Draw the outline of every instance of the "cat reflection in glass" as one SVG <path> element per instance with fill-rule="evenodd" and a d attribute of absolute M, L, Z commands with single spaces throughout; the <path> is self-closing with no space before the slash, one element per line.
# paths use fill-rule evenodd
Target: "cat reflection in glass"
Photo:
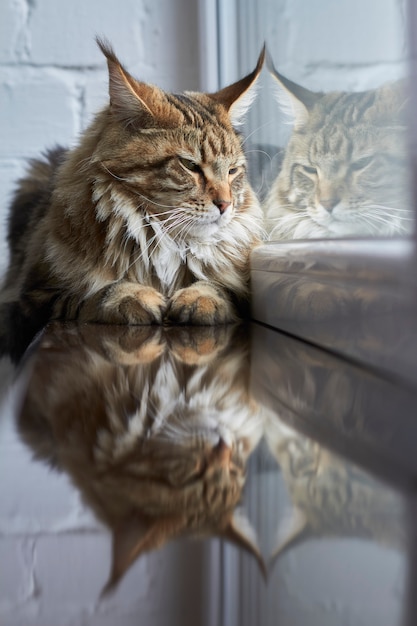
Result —
<path fill-rule="evenodd" d="M 11 209 L 8 236 L 11 258 L 2 300 L 16 305 L 10 316 L 21 315 L 32 325 L 39 318 L 39 325 L 50 319 L 75 319 L 92 322 L 146 324 L 169 322 L 187 324 L 220 324 L 235 320 L 245 308 L 248 299 L 249 257 L 252 247 L 261 241 L 262 213 L 258 201 L 247 180 L 242 138 L 235 129 L 254 97 L 254 85 L 262 68 L 264 53 L 260 55 L 255 70 L 243 79 L 215 93 L 208 94 L 189 92 L 175 95 L 134 79 L 121 64 L 108 43 L 97 41 L 108 62 L 110 103 L 94 120 L 82 136 L 78 146 L 71 150 L 57 149 L 50 151 L 44 160 L 34 160 L 27 176 L 20 181 Z"/>
<path fill-rule="evenodd" d="M 407 175 L 409 162 L 407 155 L 406 95 L 405 84 L 400 81 L 361 93 L 343 92 L 315 93 L 289 80 L 277 72 L 269 57 L 268 68 L 278 84 L 277 95 L 281 107 L 293 120 L 293 130 L 286 149 L 281 169 L 265 201 L 267 227 L 271 239 L 289 239 L 358 236 L 384 236 L 401 235 L 411 232 L 410 192 Z"/>

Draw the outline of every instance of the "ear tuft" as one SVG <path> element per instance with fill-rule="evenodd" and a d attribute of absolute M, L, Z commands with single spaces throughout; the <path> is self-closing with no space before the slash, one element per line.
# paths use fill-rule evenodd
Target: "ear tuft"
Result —
<path fill-rule="evenodd" d="M 295 129 L 303 127 L 308 119 L 311 110 L 323 94 L 310 91 L 288 79 L 278 72 L 275 67 L 271 56 L 269 52 L 266 53 L 266 64 L 270 73 L 277 82 L 278 88 L 275 95 L 280 107 L 284 114 L 290 116 L 294 123 Z"/>
<path fill-rule="evenodd" d="M 256 67 L 250 74 L 233 84 L 228 86 L 213 94 L 209 94 L 211 98 L 224 105 L 228 111 L 233 125 L 237 126 L 242 124 L 244 116 L 256 97 L 256 82 L 262 69 L 265 60 L 266 48 L 264 45 L 258 59 Z"/>
<path fill-rule="evenodd" d="M 243 549 L 248 553 L 255 557 L 265 581 L 267 575 L 265 563 L 260 550 L 256 533 L 242 509 L 237 508 L 234 512 L 227 528 L 223 533 L 223 537 L 234 544 Z"/>
<path fill-rule="evenodd" d="M 137 124 L 142 125 L 149 125 L 149 121 L 153 119 L 153 114 L 151 106 L 154 88 L 133 78 L 122 65 L 115 54 L 111 45 L 106 39 L 97 37 L 96 42 L 107 60 L 109 75 L 109 88 L 110 104 L 111 110 L 118 120 L 128 126 Z"/>

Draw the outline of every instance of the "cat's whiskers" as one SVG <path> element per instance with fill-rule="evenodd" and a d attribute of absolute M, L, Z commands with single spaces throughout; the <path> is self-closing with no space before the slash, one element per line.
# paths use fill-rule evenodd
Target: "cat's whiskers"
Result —
<path fill-rule="evenodd" d="M 149 249 L 157 238 L 160 236 L 159 233 L 155 233 L 153 237 L 149 239 L 145 248 L 143 250 L 140 246 L 136 255 L 134 255 L 133 259 L 130 263 L 127 268 L 127 270 L 131 269 L 134 266 L 139 262 L 145 259 Z M 146 265 L 148 265 L 147 262 Z"/>
<path fill-rule="evenodd" d="M 172 205 L 167 205 L 160 203 L 145 196 L 141 193 L 135 190 L 130 190 L 136 195 L 137 195 L 150 204 L 152 204 L 161 208 L 165 208 L 174 210 L 175 211 L 180 209 L 180 207 Z M 160 214 L 164 214 L 167 212 L 163 212 Z"/>
<path fill-rule="evenodd" d="M 170 216 L 165 222 L 169 220 L 176 220 L 171 224 L 158 221 L 158 225 L 162 225 L 166 226 L 160 230 L 162 231 L 154 231 L 154 235 L 148 240 L 145 248 L 140 248 L 129 265 L 128 268 L 129 269 L 145 258 L 145 254 L 151 258 L 157 248 L 161 246 L 165 238 L 170 238 L 173 243 L 178 243 L 178 240 L 182 234 L 181 230 L 173 236 L 171 232 L 175 227 L 181 226 L 184 231 L 184 225 L 187 226 L 186 233 L 187 235 L 194 222 L 193 218 L 185 216 L 177 213 L 178 214 Z M 149 248 L 156 242 L 155 248 L 148 254 Z M 153 226 L 152 222 L 148 222 L 147 226 Z"/>
<path fill-rule="evenodd" d="M 394 218 L 401 222 L 414 221 L 411 211 L 408 209 L 404 209 L 396 207 L 391 207 L 384 205 L 370 204 L 360 206 L 361 211 L 366 211 L 369 215 L 373 215 L 381 217 L 390 218 L 394 213 Z"/>
<path fill-rule="evenodd" d="M 267 222 L 277 222 L 269 232 L 268 238 L 271 239 L 275 234 L 279 233 L 280 237 L 287 237 L 292 238 L 292 234 L 295 226 L 306 220 L 312 220 L 306 209 L 303 210 L 295 211 L 293 210 L 279 217 L 267 217 Z"/>
<path fill-rule="evenodd" d="M 269 165 L 273 164 L 272 163 L 272 159 L 271 155 L 266 152 L 266 151 L 258 149 L 251 149 L 246 152 L 246 156 L 247 155 L 254 153 L 262 154 L 266 156 L 269 160 Z M 261 182 L 257 189 L 256 190 L 256 195 L 259 196 L 259 195 L 262 190 L 267 179 L 263 169 L 262 170 L 262 177 Z"/>
<path fill-rule="evenodd" d="M 245 152 L 246 155 L 254 153 L 257 153 L 262 154 L 268 157 L 270 163 L 272 163 L 272 159 L 271 155 L 266 152 L 266 151 L 258 149 L 251 149 Z"/>
<path fill-rule="evenodd" d="M 234 218 L 235 222 L 243 223 L 244 227 L 248 225 L 253 225 L 253 228 L 257 230 L 261 239 L 266 239 L 268 235 L 267 230 L 262 226 L 260 226 L 258 218 L 249 214 L 243 214 L 241 220 L 239 213 Z"/>
<path fill-rule="evenodd" d="M 270 126 L 273 122 L 273 120 L 270 120 L 266 122 L 257 127 L 250 133 L 246 136 L 242 142 L 242 146 L 245 145 L 245 144 L 250 138 L 251 137 L 260 130 L 266 128 L 264 127 Z"/>
<path fill-rule="evenodd" d="M 190 215 L 188 210 L 184 209 L 179 211 L 174 215 L 170 216 L 168 219 L 161 222 L 162 228 L 164 228 L 167 234 L 175 241 L 178 236 L 182 234 L 181 229 L 172 238 L 172 232 L 177 228 L 183 228 L 183 226 L 194 223 L 195 221 L 194 217 Z"/>
<path fill-rule="evenodd" d="M 148 239 L 145 247 L 140 245 L 136 255 L 134 255 L 133 259 L 126 269 L 129 269 L 135 265 L 139 262 L 145 259 L 148 252 L 150 248 L 156 240 L 156 246 L 160 245 L 161 241 L 166 233 L 164 230 L 162 233 L 154 230 L 154 235 Z M 134 241 L 138 243 L 137 233 L 141 231 L 143 227 L 147 226 L 152 227 L 153 225 L 150 221 L 149 223 L 141 225 L 136 229 L 130 231 L 129 235 Z M 152 256 L 152 253 L 149 255 L 147 256 Z"/>
<path fill-rule="evenodd" d="M 386 214 L 385 212 L 379 213 L 373 211 L 367 214 L 369 218 L 380 224 L 385 224 L 389 225 L 394 232 L 408 231 L 409 227 L 409 223 L 414 221 L 412 217 L 397 216 L 390 214 Z"/>
<path fill-rule="evenodd" d="M 191 217 L 187 217 L 183 221 L 173 226 L 181 226 L 181 230 L 180 230 L 171 238 L 177 243 L 181 240 L 183 244 L 192 228 L 195 224 L 195 219 Z"/>
<path fill-rule="evenodd" d="M 307 217 L 309 215 L 307 210 L 301 211 L 297 211 L 292 210 L 291 212 L 280 216 L 272 217 L 266 216 L 267 220 L 272 222 L 276 221 L 277 222 L 283 221 L 298 220 L 303 217 Z"/>
<path fill-rule="evenodd" d="M 409 209 L 396 207 L 391 207 L 386 205 L 376 204 L 364 204 L 366 205 L 361 205 L 361 208 L 365 209 L 378 210 L 386 212 L 386 211 L 393 212 L 410 214 L 411 213 Z"/>
<path fill-rule="evenodd" d="M 379 228 L 379 230 L 381 226 L 388 226 L 389 231 L 397 232 L 408 231 L 405 225 L 401 223 L 402 219 L 397 223 L 393 223 L 392 218 L 388 215 L 379 215 L 373 210 L 371 211 L 358 213 L 357 220 L 361 221 L 374 228 L 374 229 Z"/>

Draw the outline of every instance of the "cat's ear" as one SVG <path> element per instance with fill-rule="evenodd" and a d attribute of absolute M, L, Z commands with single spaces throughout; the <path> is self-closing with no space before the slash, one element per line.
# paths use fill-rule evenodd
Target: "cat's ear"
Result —
<path fill-rule="evenodd" d="M 307 519 L 304 513 L 299 508 L 294 507 L 289 515 L 284 518 L 279 527 L 275 544 L 269 562 L 269 567 L 271 567 L 279 557 L 290 549 L 303 542 L 310 536 L 310 532 Z"/>
<path fill-rule="evenodd" d="M 215 93 L 209 94 L 211 98 L 224 105 L 228 111 L 233 125 L 236 126 L 242 124 L 244 115 L 256 97 L 256 82 L 262 69 L 264 63 L 266 50 L 264 46 L 259 56 L 256 67 L 250 74 L 238 81 L 226 87 Z"/>
<path fill-rule="evenodd" d="M 152 110 L 152 104 L 155 99 L 155 92 L 157 88 L 142 82 L 138 81 L 131 76 L 119 61 L 109 43 L 102 39 L 96 38 L 97 43 L 107 60 L 109 75 L 109 85 L 110 107 L 112 112 L 116 118 L 127 126 L 139 124 L 145 125 L 154 119 L 154 114 Z"/>
<path fill-rule="evenodd" d="M 234 512 L 226 529 L 222 534 L 223 538 L 243 549 L 247 552 L 254 556 L 259 566 L 264 577 L 266 578 L 266 566 L 260 550 L 257 538 L 256 533 L 244 512 L 238 507 Z"/>
<path fill-rule="evenodd" d="M 179 532 L 178 524 L 179 520 L 164 519 L 164 518 L 149 521 L 142 519 L 137 515 L 132 514 L 113 530 L 113 545 L 111 573 L 101 595 L 103 596 L 112 591 L 117 585 L 124 575 L 137 559 L 144 553 L 160 547 L 167 541 L 177 532 Z"/>
<path fill-rule="evenodd" d="M 320 93 L 312 92 L 288 79 L 278 72 L 275 67 L 271 56 L 268 52 L 266 58 L 266 63 L 269 71 L 278 84 L 278 88 L 276 92 L 276 97 L 283 112 L 294 120 L 294 128 L 298 129 L 305 125 L 309 117 L 309 113 L 317 101 L 323 95 Z"/>

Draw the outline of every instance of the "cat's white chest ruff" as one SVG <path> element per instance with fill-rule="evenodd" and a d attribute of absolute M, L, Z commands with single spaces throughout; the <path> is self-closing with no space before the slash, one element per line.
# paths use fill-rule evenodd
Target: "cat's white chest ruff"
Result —
<path fill-rule="evenodd" d="M 170 287 L 175 284 L 178 274 L 181 265 L 185 263 L 185 251 L 179 248 L 171 247 L 173 248 L 161 245 L 155 249 L 152 255 L 152 263 L 155 271 L 163 287 L 169 291 Z"/>

